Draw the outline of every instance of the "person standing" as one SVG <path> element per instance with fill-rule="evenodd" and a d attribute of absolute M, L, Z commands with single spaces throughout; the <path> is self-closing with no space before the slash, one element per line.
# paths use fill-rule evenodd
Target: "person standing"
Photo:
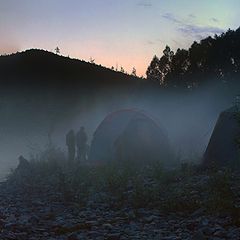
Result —
<path fill-rule="evenodd" d="M 71 130 L 67 133 L 66 138 L 66 144 L 68 148 L 68 158 L 69 162 L 73 162 L 75 158 L 75 135 L 73 130 Z"/>
<path fill-rule="evenodd" d="M 88 138 L 84 127 L 81 127 L 79 131 L 78 130 L 76 138 L 77 150 L 77 159 L 80 161 L 84 161 L 82 162 L 86 161 L 87 155 L 87 142 Z"/>

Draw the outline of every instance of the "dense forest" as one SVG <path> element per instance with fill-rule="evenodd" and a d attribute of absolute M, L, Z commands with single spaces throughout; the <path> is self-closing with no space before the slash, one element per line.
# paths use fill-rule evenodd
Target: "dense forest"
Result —
<path fill-rule="evenodd" d="M 164 50 L 163 54 L 160 58 L 155 55 L 152 60 L 146 72 L 147 79 L 159 83 L 162 87 L 171 88 L 187 88 L 192 89 L 210 82 L 211 83 L 220 83 L 218 82 L 226 83 L 233 82 L 240 77 L 240 27 L 236 30 L 229 30 L 225 33 L 212 37 L 210 36 L 200 41 L 199 43 L 195 41 L 189 49 L 179 49 L 174 53 L 168 45 Z"/>

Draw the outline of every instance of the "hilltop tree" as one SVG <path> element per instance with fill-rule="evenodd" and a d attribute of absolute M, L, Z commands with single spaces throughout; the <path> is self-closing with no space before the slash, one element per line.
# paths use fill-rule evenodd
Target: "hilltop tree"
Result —
<path fill-rule="evenodd" d="M 174 54 L 173 50 L 172 52 L 169 46 L 166 46 L 164 50 L 163 51 L 163 55 L 160 59 L 159 61 L 160 77 L 160 83 L 161 85 L 165 85 L 165 80 L 166 76 L 170 73 L 172 69 L 171 68 L 172 59 L 174 55 Z"/>
<path fill-rule="evenodd" d="M 172 52 L 169 46 L 166 46 L 164 50 L 163 51 L 163 55 L 160 59 L 155 55 L 152 60 L 149 67 L 148 68 L 146 74 L 148 79 L 159 82 L 160 85 L 164 85 L 166 76 L 171 72 L 171 67 L 172 59 L 174 55 L 174 54 L 173 50 Z"/>
<path fill-rule="evenodd" d="M 136 68 L 134 66 L 131 73 L 132 76 L 136 76 L 137 75 L 136 72 Z"/>
<path fill-rule="evenodd" d="M 56 54 L 60 54 L 60 48 L 57 46 L 55 49 Z"/>
<path fill-rule="evenodd" d="M 147 79 L 155 82 L 160 82 L 160 77 L 159 62 L 159 58 L 155 55 L 152 60 L 149 67 L 148 68 L 146 74 L 147 75 Z"/>
<path fill-rule="evenodd" d="M 91 56 L 90 58 L 90 62 L 91 64 L 95 64 L 95 58 L 94 60 Z"/>
<path fill-rule="evenodd" d="M 176 53 L 173 56 L 171 60 L 171 67 L 170 65 L 171 70 L 168 74 L 166 78 L 164 79 L 165 83 L 166 86 L 170 86 L 175 87 L 179 85 L 183 86 L 184 84 L 188 84 L 184 81 L 183 77 L 188 70 L 190 66 L 189 56 L 189 52 L 187 50 L 181 49 L 177 49 Z"/>
<path fill-rule="evenodd" d="M 228 83 L 234 79 L 237 79 L 240 75 L 240 27 L 236 31 L 230 30 L 224 33 L 203 39 L 199 42 L 194 41 L 189 49 L 178 49 L 175 54 L 171 50 L 167 45 L 160 60 L 157 56 L 154 56 L 146 72 L 147 79 L 157 81 L 164 87 L 172 87 L 195 88 L 203 84 L 208 81 L 215 81 Z"/>

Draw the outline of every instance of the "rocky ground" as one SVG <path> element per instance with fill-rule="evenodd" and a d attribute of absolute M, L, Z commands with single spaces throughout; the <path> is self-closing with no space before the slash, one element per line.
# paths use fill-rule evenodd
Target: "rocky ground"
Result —
<path fill-rule="evenodd" d="M 161 199 L 151 198 L 148 202 L 143 199 L 137 204 L 132 204 L 134 191 L 131 187 L 123 194 L 127 196 L 119 205 L 118 203 L 122 197 L 114 192 L 98 191 L 92 192 L 84 202 L 79 201 L 67 200 L 63 197 L 63 192 L 57 189 L 54 184 L 40 188 L 31 183 L 19 183 L 19 178 L 15 178 L 15 182 L 8 181 L 1 184 L 0 189 L 0 239 L 32 240 L 47 239 L 71 240 L 84 239 L 155 239 L 171 240 L 178 239 L 193 239 L 197 240 L 208 239 L 214 240 L 227 239 L 240 239 L 240 231 L 238 219 L 239 215 L 235 215 L 231 212 L 220 211 L 210 212 L 205 205 L 201 202 L 197 205 L 192 206 L 193 199 L 196 198 L 196 202 L 204 198 L 211 198 L 202 189 L 202 185 L 208 185 L 209 175 L 192 176 L 185 180 L 180 178 L 173 183 L 167 185 L 167 188 L 172 188 L 174 192 L 180 190 L 179 195 L 163 195 Z M 219 200 L 218 205 L 223 208 L 227 206 L 225 201 Z M 156 182 L 148 180 L 148 185 L 156 185 Z M 234 202 L 234 206 L 237 206 L 238 195 Z M 171 202 L 172 205 L 166 205 L 166 201 Z M 162 203 L 155 204 L 151 202 L 157 201 Z M 178 198 L 172 201 L 170 197 Z M 186 195 L 186 189 L 190 192 Z M 163 208 L 159 207 L 162 205 L 166 206 Z M 132 195 L 132 200 L 128 197 Z"/>

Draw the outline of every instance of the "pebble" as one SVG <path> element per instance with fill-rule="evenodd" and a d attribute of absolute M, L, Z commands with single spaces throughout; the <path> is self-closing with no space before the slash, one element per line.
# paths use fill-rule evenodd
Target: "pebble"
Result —
<path fill-rule="evenodd" d="M 55 192 L 50 188 L 38 194 L 29 192 L 23 189 L 20 190 L 11 186 L 5 187 L 0 185 L 0 239 L 7 240 L 23 240 L 27 239 L 32 240 L 46 239 L 53 240 L 82 240 L 86 239 L 107 240 L 122 240 L 126 239 L 141 240 L 196 240 L 215 239 L 213 240 L 228 239 L 233 240 L 240 239 L 240 231 L 238 227 L 233 224 L 229 216 L 215 216 L 207 214 L 204 208 L 197 209 L 191 213 L 187 214 L 182 211 L 178 213 L 170 213 L 162 212 L 158 209 L 143 207 L 137 209 L 130 206 L 126 203 L 116 208 L 112 207 L 111 202 L 102 201 L 97 197 L 101 195 L 101 199 L 112 199 L 104 193 L 97 194 L 84 205 L 63 201 L 61 198 L 57 199 L 60 194 Z M 206 183 L 204 175 L 202 181 L 200 176 L 197 180 L 201 186 Z M 196 194 L 196 190 L 191 192 Z"/>

